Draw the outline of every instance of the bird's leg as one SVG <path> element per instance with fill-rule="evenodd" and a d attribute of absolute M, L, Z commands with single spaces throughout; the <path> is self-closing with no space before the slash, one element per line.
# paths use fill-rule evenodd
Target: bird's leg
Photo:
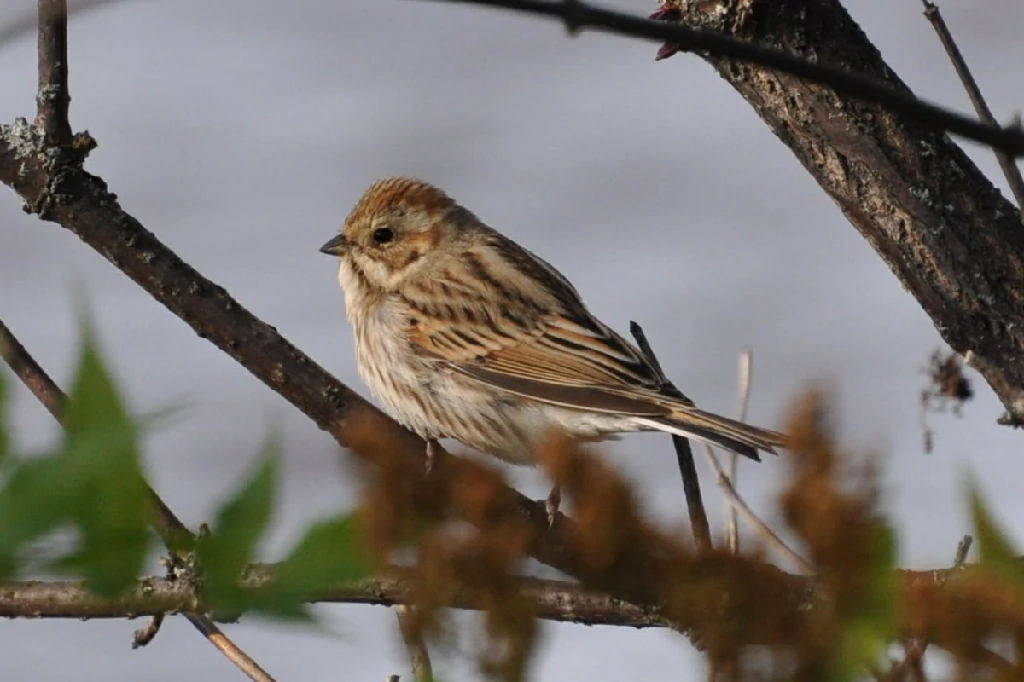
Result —
<path fill-rule="evenodd" d="M 548 528 L 553 527 L 555 520 L 558 514 L 561 501 L 560 485 L 555 484 L 552 488 L 548 496 L 545 501 L 545 508 L 549 523 Z"/>
<path fill-rule="evenodd" d="M 434 467 L 436 461 L 439 444 L 436 438 L 428 438 L 426 441 L 426 473 L 430 474 Z"/>

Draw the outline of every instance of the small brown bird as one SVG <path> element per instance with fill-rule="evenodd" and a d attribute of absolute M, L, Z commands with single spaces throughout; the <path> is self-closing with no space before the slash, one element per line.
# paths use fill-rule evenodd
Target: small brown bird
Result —
<path fill-rule="evenodd" d="M 659 430 L 706 442 L 757 460 L 759 450 L 772 452 L 785 441 L 781 434 L 696 409 L 639 350 L 591 314 L 570 282 L 551 265 L 489 227 L 439 189 L 411 178 L 387 178 L 372 184 L 351 211 L 340 233 L 320 249 L 340 259 L 339 279 L 354 332 L 358 364 L 362 378 L 387 409 L 399 421 L 432 444 L 438 438 L 451 438 L 512 463 L 531 464 L 537 441 L 554 428 L 584 440 L 600 440 L 624 432 Z"/>

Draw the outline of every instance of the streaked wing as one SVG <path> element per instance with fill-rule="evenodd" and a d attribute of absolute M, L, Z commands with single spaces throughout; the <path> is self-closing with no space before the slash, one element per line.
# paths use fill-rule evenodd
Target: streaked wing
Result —
<path fill-rule="evenodd" d="M 453 369 L 510 392 L 551 403 L 605 412 L 653 416 L 667 415 L 671 410 L 657 401 L 668 381 L 638 350 L 588 312 L 572 285 L 550 265 L 514 244 L 503 240 L 499 248 L 470 252 L 460 259 L 462 274 L 489 288 L 489 296 L 479 296 L 480 287 L 460 287 L 465 277 L 442 277 L 431 285 L 447 291 L 444 305 L 428 312 L 413 304 L 422 313 L 409 331 L 409 338 L 426 354 L 447 362 Z"/>

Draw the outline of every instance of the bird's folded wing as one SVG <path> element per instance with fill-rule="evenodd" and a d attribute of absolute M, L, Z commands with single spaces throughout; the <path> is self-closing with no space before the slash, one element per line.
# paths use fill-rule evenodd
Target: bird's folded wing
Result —
<path fill-rule="evenodd" d="M 533 320 L 529 327 L 518 319 L 488 320 L 488 324 L 466 325 L 458 322 L 421 327 L 409 336 L 422 352 L 444 362 L 455 370 L 506 391 L 545 402 L 594 411 L 650 416 L 668 415 L 672 410 L 659 400 L 665 380 L 639 352 L 618 335 L 590 316 L 572 318 L 563 314 L 550 314 Z M 691 404 L 687 399 L 672 398 L 685 404 Z"/>

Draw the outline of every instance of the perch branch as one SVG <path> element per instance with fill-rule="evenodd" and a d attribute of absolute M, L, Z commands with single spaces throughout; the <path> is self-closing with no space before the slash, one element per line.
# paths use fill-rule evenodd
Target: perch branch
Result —
<path fill-rule="evenodd" d="M 194 613 L 203 608 L 192 591 L 178 581 L 156 577 L 142 579 L 137 587 L 114 599 L 103 599 L 89 593 L 81 583 L 68 581 L 25 581 L 0 584 L 0 617 L 21 618 L 121 618 L 154 615 L 160 613 Z M 530 603 L 538 617 L 547 620 L 588 625 L 615 625 L 641 628 L 666 626 L 667 622 L 656 608 L 641 608 L 598 592 L 589 591 L 574 583 L 521 577 L 519 581 L 520 598 Z M 339 585 L 326 590 L 310 602 L 392 606 L 409 604 L 413 590 L 408 572 L 395 568 L 383 576 Z M 275 567 L 271 565 L 253 565 L 247 572 L 242 586 L 256 591 L 274 577 Z M 449 607 L 467 610 L 479 610 L 487 607 L 484 599 L 474 592 L 462 590 L 456 593 Z"/>
<path fill-rule="evenodd" d="M 128 618 L 166 613 L 190 613 L 203 608 L 192 591 L 178 581 L 157 577 L 139 580 L 137 587 L 111 599 L 98 597 L 87 590 L 82 583 L 69 581 L 17 581 L 0 584 L 0 618 L 59 618 L 92 619 Z M 523 577 L 517 579 L 519 598 L 530 604 L 538 618 L 558 622 L 643 628 L 670 626 L 658 607 L 641 608 L 571 582 Z M 988 594 L 993 603 L 1018 600 L 1010 584 L 1002 593 L 994 594 L 990 573 L 984 567 L 968 566 L 927 570 L 898 570 L 896 602 L 902 605 L 899 610 L 905 630 L 912 622 L 914 630 L 925 631 L 933 619 L 942 618 L 935 608 L 936 599 L 948 599 L 953 603 L 979 603 L 980 594 Z M 394 566 L 379 576 L 329 587 L 309 602 L 391 606 L 410 603 L 414 590 L 411 572 Z M 825 596 L 821 594 L 813 576 L 785 574 L 786 588 L 793 595 L 794 605 L 812 619 L 822 609 L 831 608 Z M 245 589 L 258 590 L 275 578 L 275 565 L 258 564 L 250 567 L 240 585 Z M 464 610 L 480 610 L 486 607 L 486 596 L 464 589 L 455 591 L 447 607 Z M 763 582 L 747 586 L 753 593 L 766 586 Z M 721 618 L 721 611 L 707 613 L 709 618 Z M 1024 623 L 1024 614 L 1018 614 L 1017 622 Z M 908 631 L 906 637 L 918 636 L 918 632 Z"/>

